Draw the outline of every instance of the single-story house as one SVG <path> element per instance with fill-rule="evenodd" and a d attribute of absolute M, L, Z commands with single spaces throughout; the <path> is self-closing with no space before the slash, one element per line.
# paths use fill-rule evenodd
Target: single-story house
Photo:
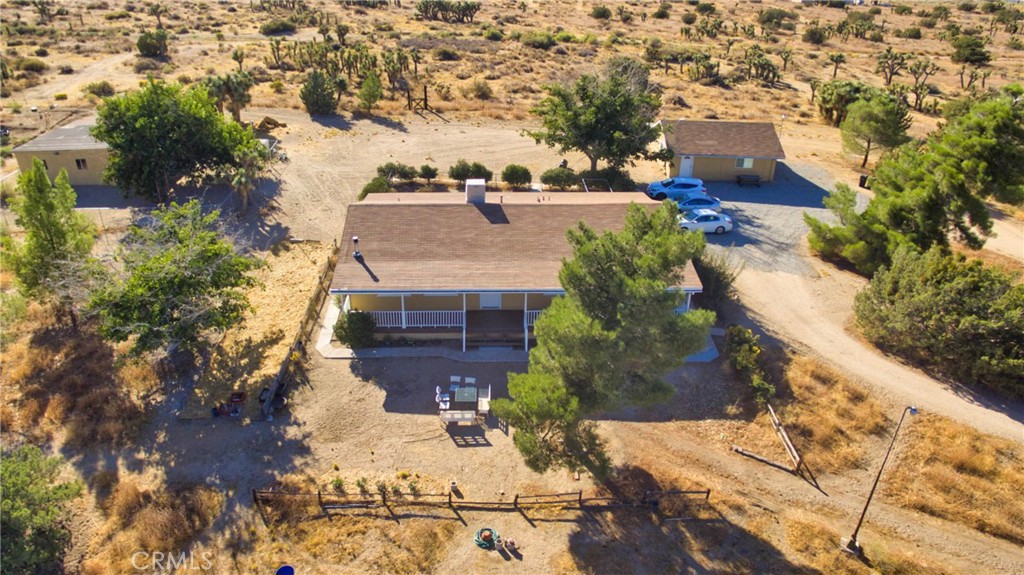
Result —
<path fill-rule="evenodd" d="M 526 193 L 481 193 L 477 195 L 404 193 L 374 194 L 348 208 L 341 251 L 330 287 L 330 293 L 340 298 L 342 311 L 358 310 L 370 312 L 376 321 L 378 337 L 460 340 L 463 352 L 467 345 L 520 345 L 528 349 L 535 319 L 556 297 L 564 294 L 558 276 L 563 260 L 573 254 L 564 233 L 582 221 L 599 231 L 623 229 L 628 206 L 633 200 L 654 209 L 658 203 L 636 194 L 561 193 L 553 195 Z M 687 294 L 679 313 L 688 311 L 692 295 L 703 289 L 691 262 L 683 270 L 681 283 L 671 288 Z"/>
<path fill-rule="evenodd" d="M 13 152 L 20 170 L 24 173 L 31 169 L 34 157 L 43 161 L 51 181 L 56 178 L 62 168 L 66 170 L 69 182 L 72 186 L 103 185 L 102 175 L 107 165 L 109 154 L 107 145 L 91 136 L 89 132 L 91 125 L 75 125 L 57 128 L 41 135 L 27 143 L 14 148 Z"/>
<path fill-rule="evenodd" d="M 709 181 L 733 181 L 739 176 L 759 176 L 760 181 L 773 181 L 777 161 L 786 157 L 773 124 L 769 122 L 746 122 L 681 120 L 675 121 L 661 120 L 662 134 L 661 146 L 673 149 L 675 157 L 667 169 L 667 177 L 694 177 Z"/>

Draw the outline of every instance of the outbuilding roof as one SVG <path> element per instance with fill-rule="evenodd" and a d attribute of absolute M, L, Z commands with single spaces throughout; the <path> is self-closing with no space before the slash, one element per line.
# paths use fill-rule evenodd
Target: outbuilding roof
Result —
<path fill-rule="evenodd" d="M 651 209 L 658 205 L 639 194 L 587 194 L 586 203 L 564 203 L 571 194 L 552 194 L 553 202 L 541 201 L 542 195 L 523 192 L 505 195 L 508 201 L 502 204 L 498 194 L 487 194 L 489 204 L 466 204 L 462 194 L 380 194 L 388 200 L 362 202 L 348 206 L 342 246 L 330 289 L 337 293 L 364 293 L 496 291 L 561 291 L 558 275 L 563 259 L 573 255 L 564 233 L 582 220 L 598 231 L 623 229 L 629 203 L 622 199 L 627 196 Z M 687 263 L 679 289 L 698 293 L 703 289 L 692 264 Z M 355 258 L 354 236 L 359 236 L 358 249 L 362 258 Z M 609 203 L 597 203 L 596 196 L 606 196 Z"/>
<path fill-rule="evenodd" d="M 56 128 L 14 149 L 14 153 L 25 152 L 63 151 L 86 150 L 100 150 L 107 149 L 107 145 L 91 136 L 88 131 L 94 126 L 88 125 L 76 125 Z"/>
<path fill-rule="evenodd" d="M 692 156 L 757 158 L 764 159 L 785 159 L 785 154 L 778 136 L 771 122 L 709 121 L 685 120 L 672 121 L 662 120 L 661 125 L 665 136 L 666 143 L 676 154 Z"/>

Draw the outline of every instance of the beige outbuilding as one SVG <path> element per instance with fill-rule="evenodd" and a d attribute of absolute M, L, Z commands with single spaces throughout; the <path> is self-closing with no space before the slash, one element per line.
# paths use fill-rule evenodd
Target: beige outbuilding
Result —
<path fill-rule="evenodd" d="M 773 180 L 777 161 L 786 157 L 773 124 L 769 122 L 708 121 L 684 120 L 672 121 L 664 120 L 660 122 L 663 132 L 661 145 L 674 151 L 675 155 L 667 170 L 667 176 L 693 177 L 708 181 L 725 181 L 741 179 L 769 182 Z"/>
<path fill-rule="evenodd" d="M 89 132 L 91 125 L 77 125 L 57 128 L 38 137 L 29 142 L 14 149 L 13 153 L 20 169 L 23 173 L 31 169 L 34 157 L 43 161 L 51 181 L 58 175 L 61 169 L 66 169 L 69 183 L 73 186 L 91 186 L 104 185 L 102 175 L 107 165 L 109 153 L 107 145 L 91 136 Z"/>

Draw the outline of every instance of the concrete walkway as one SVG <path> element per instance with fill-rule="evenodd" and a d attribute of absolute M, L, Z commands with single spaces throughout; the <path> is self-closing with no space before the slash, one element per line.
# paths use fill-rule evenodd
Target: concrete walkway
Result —
<path fill-rule="evenodd" d="M 528 362 L 528 351 L 509 347 L 482 347 L 464 352 L 454 349 L 438 346 L 408 347 L 388 347 L 353 350 L 333 340 L 333 326 L 337 321 L 341 311 L 332 298 L 328 298 L 329 306 L 324 318 L 316 344 L 316 350 L 326 359 L 414 358 L 420 357 L 443 358 L 466 363 L 495 363 Z M 719 353 L 710 335 L 705 349 L 687 358 L 687 362 L 700 363 L 711 362 L 718 357 Z M 712 327 L 712 335 L 722 335 L 725 331 Z"/>

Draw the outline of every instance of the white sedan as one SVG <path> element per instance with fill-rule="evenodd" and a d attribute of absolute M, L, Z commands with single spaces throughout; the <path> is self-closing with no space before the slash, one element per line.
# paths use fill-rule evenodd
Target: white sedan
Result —
<path fill-rule="evenodd" d="M 706 209 L 695 209 L 683 213 L 679 215 L 679 225 L 681 229 L 685 231 L 694 230 L 700 230 L 706 233 L 722 234 L 733 229 L 733 221 L 731 217 L 724 213 L 717 213 L 712 210 Z"/>

